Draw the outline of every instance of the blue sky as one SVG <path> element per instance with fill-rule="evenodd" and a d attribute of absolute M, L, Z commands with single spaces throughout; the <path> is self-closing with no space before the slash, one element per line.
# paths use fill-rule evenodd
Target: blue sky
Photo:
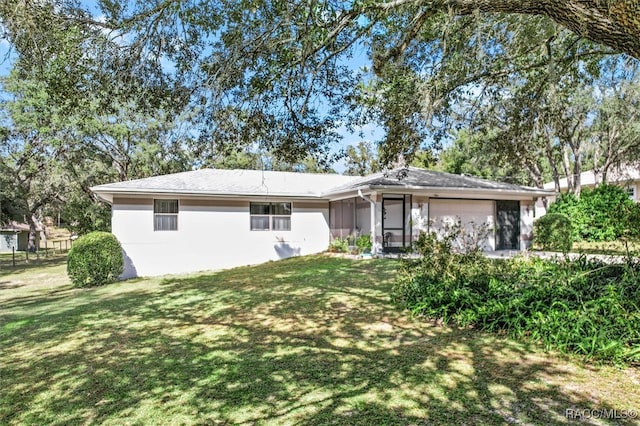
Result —
<path fill-rule="evenodd" d="M 8 41 L 4 39 L 0 39 L 0 76 L 7 75 L 10 69 L 11 63 L 13 59 L 13 55 Z"/>

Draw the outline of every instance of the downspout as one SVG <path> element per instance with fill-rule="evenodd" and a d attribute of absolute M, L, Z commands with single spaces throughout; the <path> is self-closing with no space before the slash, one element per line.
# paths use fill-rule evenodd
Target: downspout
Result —
<path fill-rule="evenodd" d="M 372 256 L 378 255 L 378 248 L 376 244 L 375 227 L 376 229 L 375 222 L 375 201 L 370 198 L 372 197 L 363 195 L 362 191 L 358 188 L 358 196 L 364 200 L 370 202 L 370 228 L 371 248 L 371 252 Z"/>

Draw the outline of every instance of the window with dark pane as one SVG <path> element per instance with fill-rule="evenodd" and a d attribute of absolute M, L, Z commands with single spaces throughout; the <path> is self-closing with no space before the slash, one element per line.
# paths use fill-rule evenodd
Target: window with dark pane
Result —
<path fill-rule="evenodd" d="M 270 213 L 270 204 L 268 203 L 250 203 L 250 211 L 251 215 L 267 215 L 267 217 Z"/>
<path fill-rule="evenodd" d="M 173 200 L 161 199 L 159 200 L 154 200 L 154 231 L 176 231 L 178 228 L 178 200 Z"/>
<path fill-rule="evenodd" d="M 262 230 L 266 231 L 270 230 L 281 231 L 287 231 L 291 230 L 291 203 L 250 203 L 250 229 L 257 231 Z"/>

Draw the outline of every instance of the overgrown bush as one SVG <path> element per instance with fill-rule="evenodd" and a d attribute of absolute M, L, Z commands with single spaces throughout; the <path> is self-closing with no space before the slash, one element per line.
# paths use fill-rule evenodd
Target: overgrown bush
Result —
<path fill-rule="evenodd" d="M 571 194 L 563 194 L 548 209 L 548 213 L 562 213 L 568 216 L 573 226 L 575 240 L 584 240 L 592 242 L 612 241 L 619 238 L 623 235 L 626 225 L 622 219 L 624 212 L 633 206 L 633 202 L 621 187 L 613 185 L 602 184 L 594 189 L 587 188 L 583 190 L 579 199 Z"/>
<path fill-rule="evenodd" d="M 640 241 L 640 204 L 636 203 L 632 203 L 631 205 L 626 205 L 622 213 L 621 220 L 624 224 L 624 228 L 622 232 L 622 237 L 626 239 L 631 240 Z"/>
<path fill-rule="evenodd" d="M 356 238 L 355 243 L 355 244 L 358 249 L 359 253 L 370 253 L 372 248 L 371 238 L 370 235 L 366 234 L 365 235 L 361 235 Z"/>
<path fill-rule="evenodd" d="M 120 244 L 113 234 L 105 232 L 93 232 L 80 237 L 76 240 L 68 254 L 67 267 L 67 272 L 74 286 L 78 287 L 97 286 L 103 285 L 117 280 L 123 271 L 123 252 Z"/>
<path fill-rule="evenodd" d="M 332 240 L 329 245 L 328 251 L 330 252 L 339 253 L 347 253 L 349 250 L 349 242 L 347 238 L 341 238 L 337 237 Z"/>
<path fill-rule="evenodd" d="M 443 233 L 440 237 L 448 240 L 453 250 L 457 252 L 467 253 L 477 251 L 482 251 L 483 248 L 489 247 L 488 239 L 494 233 L 494 228 L 487 223 L 478 224 L 473 221 L 467 223 L 463 223 L 459 216 L 454 222 L 442 223 Z"/>
<path fill-rule="evenodd" d="M 479 252 L 452 253 L 450 241 L 423 234 L 418 238 L 416 249 L 423 257 L 419 259 L 403 259 L 393 290 L 392 299 L 415 314 L 464 327 L 468 326 L 541 343 L 546 347 L 569 353 L 579 354 L 591 359 L 607 360 L 616 363 L 640 362 L 640 266 L 632 261 L 616 265 L 583 258 L 576 260 L 545 260 L 536 258 L 488 259 Z"/>
<path fill-rule="evenodd" d="M 573 226 L 568 216 L 561 213 L 548 213 L 535 221 L 534 226 L 534 242 L 538 244 L 545 250 L 560 251 L 565 254 L 571 250 L 573 243 Z"/>

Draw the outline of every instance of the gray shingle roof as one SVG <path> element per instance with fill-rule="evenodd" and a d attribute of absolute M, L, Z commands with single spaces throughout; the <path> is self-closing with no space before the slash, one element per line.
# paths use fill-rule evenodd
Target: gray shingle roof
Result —
<path fill-rule="evenodd" d="M 317 196 L 333 187 L 353 181 L 356 177 L 333 174 L 317 174 L 271 171 L 206 169 L 198 170 L 96 186 L 91 189 L 96 193 L 169 193 L 213 195 L 272 195 L 295 196 Z"/>
<path fill-rule="evenodd" d="M 449 189 L 492 190 L 499 191 L 540 193 L 541 189 L 507 183 L 492 181 L 475 177 L 428 170 L 412 167 L 406 167 L 378 173 L 363 177 L 331 190 L 332 193 L 367 188 L 410 188 L 415 189 L 426 188 Z"/>
<path fill-rule="evenodd" d="M 91 189 L 98 194 L 166 194 L 234 196 L 271 196 L 325 198 L 330 198 L 334 195 L 347 193 L 361 189 L 421 189 L 484 190 L 489 191 L 527 193 L 531 195 L 552 195 L 553 193 L 535 188 L 491 181 L 474 177 L 427 170 L 411 167 L 360 177 L 346 176 L 334 174 L 316 174 L 270 171 L 204 169 L 96 186 Z"/>

